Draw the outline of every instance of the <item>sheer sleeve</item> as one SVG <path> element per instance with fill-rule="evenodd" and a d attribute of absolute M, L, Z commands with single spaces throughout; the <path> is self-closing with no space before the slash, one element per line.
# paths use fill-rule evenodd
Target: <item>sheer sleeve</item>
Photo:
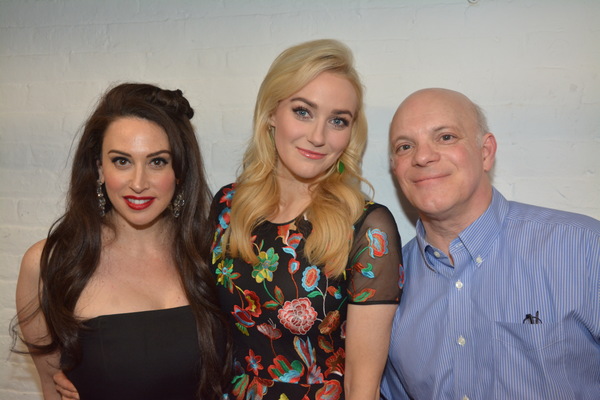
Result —
<path fill-rule="evenodd" d="M 351 304 L 394 304 L 400 301 L 404 277 L 402 263 L 401 240 L 394 217 L 385 206 L 369 202 L 362 217 L 355 226 L 354 240 L 349 259 L 349 279 L 348 292 Z"/>

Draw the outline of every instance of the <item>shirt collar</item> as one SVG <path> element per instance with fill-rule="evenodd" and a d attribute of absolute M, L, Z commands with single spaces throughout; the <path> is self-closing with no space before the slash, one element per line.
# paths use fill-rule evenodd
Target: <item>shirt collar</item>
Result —
<path fill-rule="evenodd" d="M 450 249 L 457 246 L 462 245 L 469 253 L 474 262 L 479 266 L 484 262 L 501 230 L 503 221 L 507 214 L 509 209 L 509 203 L 500 192 L 493 187 L 492 200 L 487 210 L 476 220 L 458 235 L 450 244 Z M 425 229 L 420 219 L 418 219 L 416 229 L 416 238 L 420 251 L 427 266 L 432 269 L 427 260 L 425 253 L 429 247 L 434 247 L 427 243 Z"/>
<path fill-rule="evenodd" d="M 459 234 L 459 238 L 470 254 L 472 259 L 479 265 L 485 260 L 501 231 L 503 222 L 508 212 L 509 204 L 502 194 L 493 188 L 492 202 L 486 211 L 475 221 Z"/>

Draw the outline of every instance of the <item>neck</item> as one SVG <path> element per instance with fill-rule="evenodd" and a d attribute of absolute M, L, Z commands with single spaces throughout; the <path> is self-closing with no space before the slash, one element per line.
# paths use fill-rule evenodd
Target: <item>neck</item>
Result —
<path fill-rule="evenodd" d="M 439 221 L 427 218 L 426 216 L 421 216 L 421 221 L 425 229 L 426 239 L 428 243 L 442 251 L 451 258 L 453 258 L 449 252 L 449 247 L 451 242 L 458 237 L 458 236 L 466 227 L 466 225 L 463 229 L 462 225 L 452 225 L 445 221 Z"/>
<path fill-rule="evenodd" d="M 481 201 L 468 203 L 463 210 L 452 209 L 444 213 L 436 215 L 428 215 L 421 212 L 419 215 L 425 229 L 426 237 L 427 241 L 433 246 L 441 250 L 452 259 L 449 249 L 450 243 L 455 239 L 487 210 L 491 203 L 492 199 L 492 187 L 490 186 L 488 191 L 484 192 L 481 196 Z"/>
<path fill-rule="evenodd" d="M 303 213 L 310 204 L 312 199 L 308 184 L 291 179 L 278 179 L 279 189 L 279 194 L 278 209 L 269 219 L 271 222 L 278 223 L 286 222 L 291 220 Z"/>
<path fill-rule="evenodd" d="M 105 229 L 103 235 L 103 243 L 122 245 L 127 247 L 134 251 L 138 250 L 143 252 L 146 251 L 151 252 L 156 249 L 162 249 L 166 246 L 170 246 L 172 235 L 172 227 L 167 219 L 161 218 L 149 226 L 139 227 L 133 226 L 122 220 L 111 220 L 113 229 Z"/>

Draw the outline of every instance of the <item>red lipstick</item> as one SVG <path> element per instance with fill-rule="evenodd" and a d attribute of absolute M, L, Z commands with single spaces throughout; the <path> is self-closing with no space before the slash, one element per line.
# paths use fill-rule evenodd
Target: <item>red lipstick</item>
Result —
<path fill-rule="evenodd" d="M 131 209 L 136 210 L 142 210 L 150 206 L 153 202 L 155 198 L 153 197 L 143 197 L 125 196 L 124 198 L 126 203 Z"/>

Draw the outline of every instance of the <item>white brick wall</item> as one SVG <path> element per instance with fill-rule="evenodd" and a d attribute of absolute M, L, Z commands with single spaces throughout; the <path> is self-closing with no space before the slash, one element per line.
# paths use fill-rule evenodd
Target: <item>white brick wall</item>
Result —
<path fill-rule="evenodd" d="M 259 84 L 274 57 L 284 48 L 305 40 L 328 37 L 344 40 L 353 50 L 367 89 L 366 101 L 370 127 L 370 138 L 363 171 L 376 188 L 376 200 L 392 208 L 405 241 L 413 237 L 413 228 L 400 204 L 387 164 L 387 126 L 402 97 L 419 88 L 435 86 L 452 88 L 466 93 L 486 109 L 490 125 L 499 142 L 494 184 L 509 198 L 600 217 L 600 30 L 597 20 L 600 15 L 600 2 L 593 0 L 480 0 L 472 4 L 467 0 L 331 0 L 319 2 L 232 0 L 211 1 L 173 0 L 0 0 L 0 357 L 8 362 L 0 363 L 0 399 L 40 399 L 35 370 L 26 357 L 9 354 L 8 322 L 14 314 L 14 289 L 21 255 L 29 245 L 43 237 L 50 224 L 61 212 L 73 138 L 102 91 L 111 83 L 131 80 L 152 82 L 168 88 L 181 87 L 196 111 L 195 123 L 213 190 L 233 180 L 250 130 L 253 105 Z"/>

